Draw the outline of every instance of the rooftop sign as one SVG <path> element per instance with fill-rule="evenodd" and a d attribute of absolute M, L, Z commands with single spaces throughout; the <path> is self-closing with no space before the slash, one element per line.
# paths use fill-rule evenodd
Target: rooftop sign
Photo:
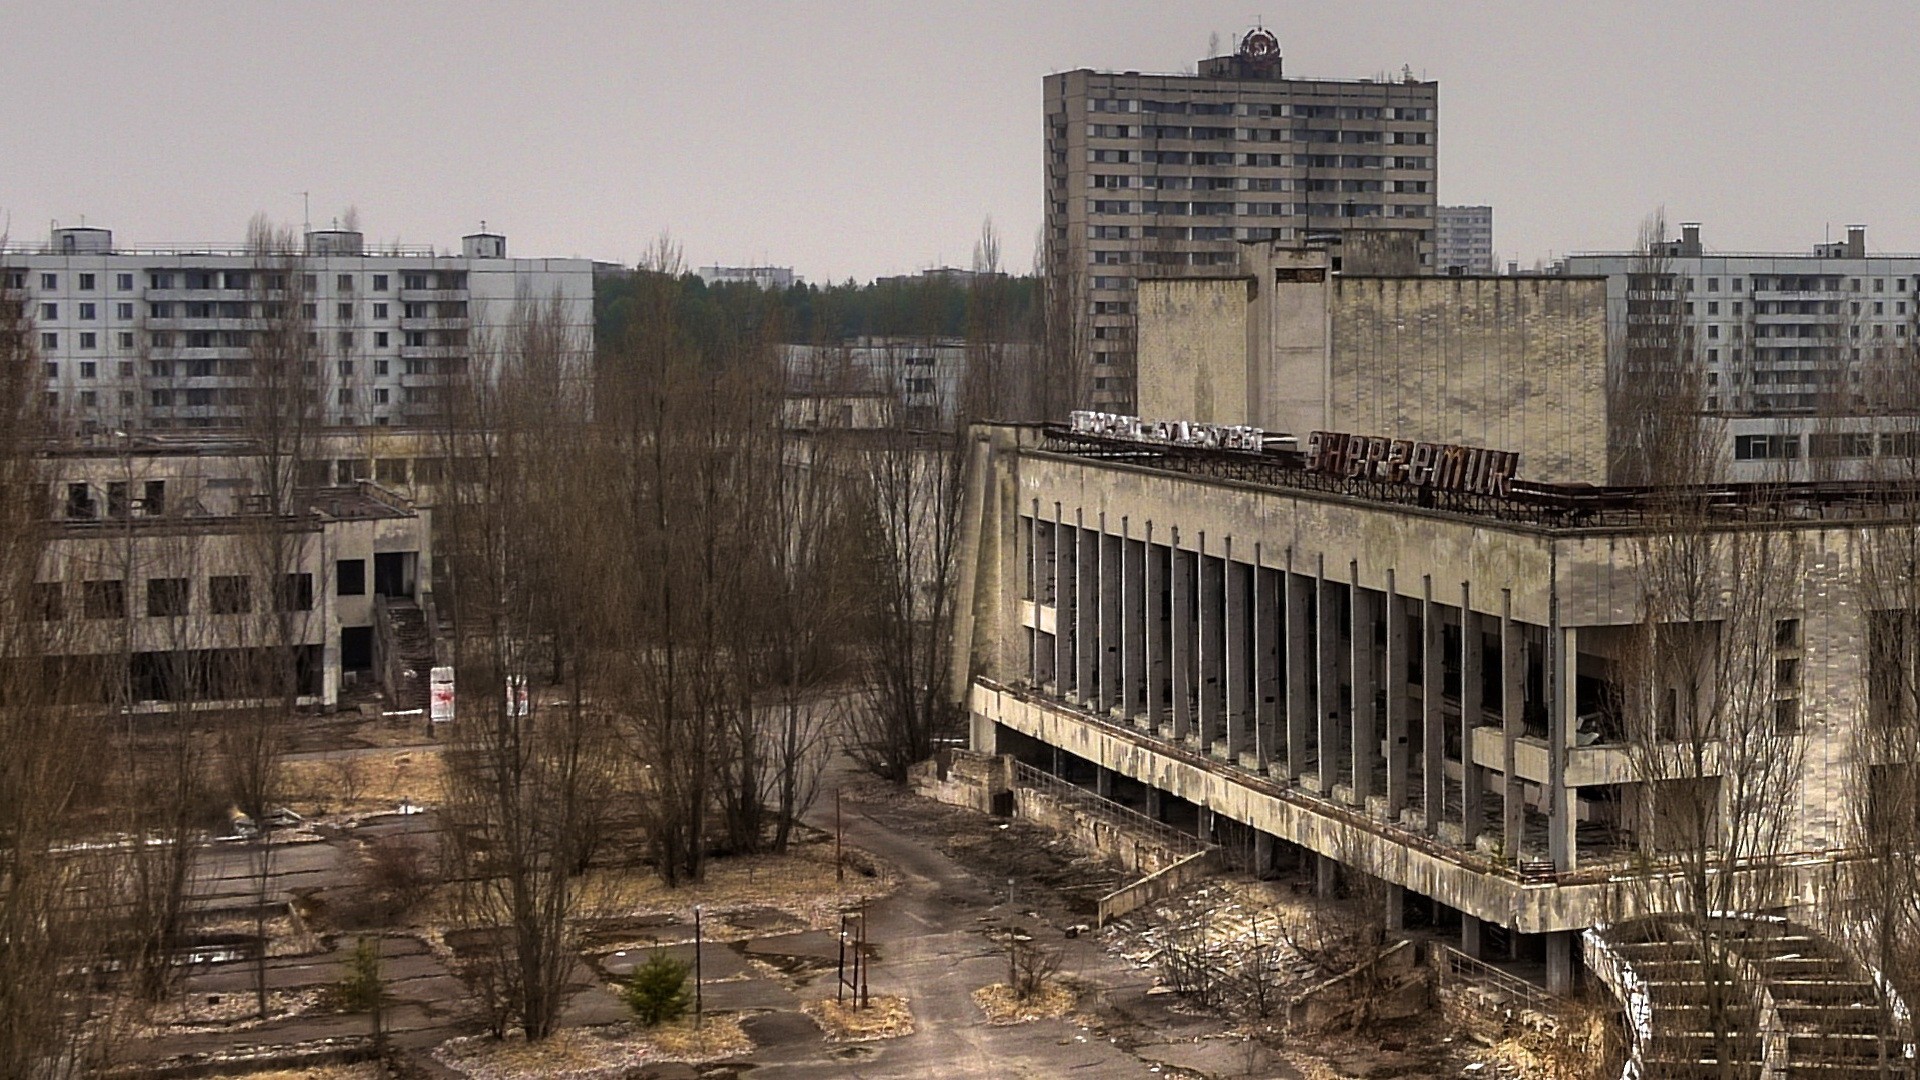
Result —
<path fill-rule="evenodd" d="M 1335 477 L 1407 484 L 1440 490 L 1506 497 L 1510 494 L 1510 480 L 1515 476 L 1520 456 L 1516 452 L 1325 431 L 1311 432 L 1306 449 L 1308 470 Z"/>
<path fill-rule="evenodd" d="M 1260 452 L 1264 449 L 1265 433 L 1261 428 L 1241 425 L 1220 425 L 1190 421 L 1146 421 L 1136 416 L 1081 410 L 1070 412 L 1070 426 L 1073 433 L 1175 445 Z"/>

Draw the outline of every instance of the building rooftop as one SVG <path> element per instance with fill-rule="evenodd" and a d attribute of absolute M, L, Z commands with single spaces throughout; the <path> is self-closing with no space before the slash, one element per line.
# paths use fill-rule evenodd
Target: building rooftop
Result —
<path fill-rule="evenodd" d="M 1263 451 L 1235 450 L 1084 433 L 1059 424 L 1021 425 L 1041 433 L 1040 451 L 1108 463 L 1257 485 L 1278 490 L 1468 516 L 1518 527 L 1553 531 L 1642 529 L 1671 521 L 1676 510 L 1706 514 L 1711 525 L 1909 520 L 1920 514 L 1920 481 L 1835 481 L 1716 484 L 1702 487 L 1599 485 L 1536 482 L 1521 477 L 1526 462 L 1520 460 L 1504 494 L 1442 489 L 1431 485 L 1336 476 L 1309 466 L 1308 451 L 1275 445 L 1272 435 Z"/>

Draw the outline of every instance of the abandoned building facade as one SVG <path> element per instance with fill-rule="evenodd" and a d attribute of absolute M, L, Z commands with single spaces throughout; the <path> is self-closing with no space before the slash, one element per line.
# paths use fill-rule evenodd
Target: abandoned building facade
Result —
<path fill-rule="evenodd" d="M 171 704 L 228 705 L 259 698 L 279 662 L 291 651 L 300 704 L 333 708 L 355 684 L 381 682 L 399 699 L 417 700 L 426 684 L 409 675 L 410 665 L 430 660 L 430 641 L 421 655 L 432 607 L 430 515 L 401 494 L 369 480 L 294 486 L 276 496 L 262 478 L 269 461 L 244 439 L 134 438 L 116 451 L 72 449 L 51 454 L 48 506 L 53 530 L 34 585 L 44 650 L 80 697 L 138 710 Z"/>
<path fill-rule="evenodd" d="M 1661 775 L 1673 734 L 1630 733 L 1626 699 L 1681 701 L 1792 748 L 1791 800 L 1764 856 L 1791 880 L 1770 903 L 1813 906 L 1845 891 L 1847 793 L 1870 789 L 1849 747 L 1903 655 L 1875 647 L 1904 616 L 1860 590 L 1861 565 L 1912 520 L 1842 484 L 1729 485 L 1691 522 L 1715 560 L 1698 607 L 1679 616 L 1659 606 L 1649 580 L 1669 518 L 1657 490 L 1608 486 L 1617 419 L 1608 412 L 1605 278 L 1476 278 L 1381 274 L 1350 250 L 1339 272 L 1326 251 L 1246 244 L 1243 275 L 1142 284 L 1141 395 L 1151 418 L 1239 426 L 1219 439 L 1169 438 L 1157 425 L 976 426 L 954 673 L 977 751 L 1012 754 L 1166 819 L 1244 842 L 1257 865 L 1307 859 L 1324 881 L 1357 871 L 1390 886 L 1392 919 L 1412 911 L 1459 932 L 1469 954 L 1499 948 L 1544 960 L 1550 986 L 1569 985 L 1583 929 L 1664 909 L 1641 869 L 1660 860 L 1663 806 L 1683 796 L 1737 803 L 1741 766 L 1721 735 L 1692 776 Z M 1707 642 L 1693 671 L 1653 671 L 1644 642 Z M 1763 583 L 1729 553 L 1757 543 L 1773 562 Z M 1717 650 L 1753 665 L 1739 681 L 1705 672 Z"/>

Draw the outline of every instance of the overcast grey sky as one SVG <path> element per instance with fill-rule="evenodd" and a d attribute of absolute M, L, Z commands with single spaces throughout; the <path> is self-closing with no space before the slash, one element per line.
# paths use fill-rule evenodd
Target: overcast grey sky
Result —
<path fill-rule="evenodd" d="M 1664 204 L 1670 221 L 1701 218 L 1710 250 L 1803 249 L 1849 222 L 1867 222 L 1871 249 L 1920 251 L 1914 162 L 1920 143 L 1920 7 L 1912 3 L 1282 3 L 1275 0 L 1082 4 L 1020 3 L 397 3 L 106 4 L 11 0 L 0 16 L 0 212 L 15 241 L 40 241 L 51 219 L 113 227 L 121 244 L 238 240 L 254 211 L 298 224 L 305 190 L 319 224 L 356 205 L 370 240 L 448 245 L 486 219 L 520 255 L 577 255 L 630 262 L 665 229 L 693 263 L 774 262 L 819 281 L 965 263 L 982 220 L 990 215 L 1005 236 L 1007 262 L 1024 269 L 1041 212 L 1041 76 L 1073 67 L 1183 71 L 1205 53 L 1211 32 L 1227 44 L 1258 18 L 1280 36 L 1289 73 L 1349 78 L 1412 69 L 1440 81 L 1440 201 L 1492 203 L 1502 260 L 1629 244 L 1647 212 Z"/>

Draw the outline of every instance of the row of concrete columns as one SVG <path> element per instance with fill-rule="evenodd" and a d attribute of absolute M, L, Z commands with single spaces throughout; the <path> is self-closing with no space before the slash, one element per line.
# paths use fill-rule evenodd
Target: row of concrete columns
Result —
<path fill-rule="evenodd" d="M 1565 931 L 1543 934 L 1547 981 L 1551 990 L 1565 994 L 1571 987 L 1575 941 L 1575 933 Z M 1384 883 L 1380 916 L 1388 930 L 1405 930 L 1407 923 L 1407 888 L 1396 884 Z M 1495 960 L 1485 940 L 1486 922 L 1463 911 L 1461 918 L 1460 949 L 1474 959 Z M 1328 855 L 1313 855 L 1312 862 L 1315 894 L 1324 899 L 1333 899 L 1339 894 L 1340 864 Z M 1251 867 L 1257 875 L 1274 865 L 1277 839 L 1269 833 L 1256 828 L 1251 830 Z M 1196 808 L 1194 827 L 1197 838 L 1216 843 L 1216 812 L 1204 806 Z M 1094 792 L 1102 798 L 1113 799 L 1116 774 L 1110 769 L 1095 765 Z M 1162 793 L 1150 786 L 1146 787 L 1145 813 L 1156 820 L 1164 820 Z M 1510 936 L 1508 957 L 1518 958 L 1518 939 Z"/>
<path fill-rule="evenodd" d="M 1406 582 L 1388 569 L 1382 590 L 1361 585 L 1358 563 L 1296 565 L 1293 552 L 1145 523 L 1035 508 L 1027 524 L 1033 623 L 1030 681 L 1089 711 L 1127 722 L 1217 757 L 1469 847 L 1483 830 L 1488 771 L 1473 760 L 1474 728 L 1494 719 L 1501 734 L 1499 840 L 1508 854 L 1521 851 L 1525 824 L 1524 790 L 1514 762 L 1526 721 L 1528 667 L 1540 662 L 1550 727 L 1549 852 L 1557 868 L 1573 868 L 1575 801 L 1562 783 L 1573 724 L 1574 630 L 1528 626 L 1513 619 L 1511 595 L 1498 597 L 1498 616 L 1477 608 L 1469 583 L 1441 586 L 1429 576 Z M 1498 717 L 1488 717 L 1483 700 L 1483 647 L 1497 640 Z M 1458 725 L 1460 798 L 1449 816 L 1446 741 L 1448 722 Z M 1459 672 L 1458 706 L 1445 701 L 1443 672 L 1450 666 Z M 1039 608 L 1052 599 L 1052 634 L 1044 632 Z M 1446 629 L 1459 630 L 1449 658 Z M 1410 681 L 1416 656 L 1421 683 Z"/>

